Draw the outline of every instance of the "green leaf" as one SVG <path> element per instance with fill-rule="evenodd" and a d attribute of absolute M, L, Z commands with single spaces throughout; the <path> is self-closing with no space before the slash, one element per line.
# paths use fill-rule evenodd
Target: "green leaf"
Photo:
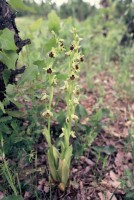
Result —
<path fill-rule="evenodd" d="M 11 116 L 7 116 L 5 117 L 1 117 L 0 119 L 0 123 L 5 123 L 13 119 L 12 118 Z"/>
<path fill-rule="evenodd" d="M 55 31 L 53 32 L 58 33 L 60 28 L 60 19 L 56 13 L 55 11 L 51 11 L 51 13 L 49 13 L 48 18 L 48 26 L 50 31 Z"/>
<path fill-rule="evenodd" d="M 50 135 L 47 129 L 44 129 L 43 134 L 44 135 L 49 146 L 51 146 L 51 140 Z"/>
<path fill-rule="evenodd" d="M 81 118 L 85 118 L 89 115 L 88 114 L 85 108 L 83 107 L 85 106 L 83 106 L 79 104 L 78 106 L 77 104 L 76 111 L 77 115 Z"/>
<path fill-rule="evenodd" d="M 59 161 L 59 166 L 58 171 L 62 184 L 63 182 L 65 186 L 66 185 L 69 178 L 69 168 L 67 163 L 65 159 Z"/>
<path fill-rule="evenodd" d="M 12 72 L 8 69 L 5 69 L 3 73 L 3 77 L 5 86 L 7 86 L 7 84 L 8 84 L 11 73 Z"/>
<path fill-rule="evenodd" d="M 19 109 L 23 107 L 23 105 L 17 101 L 15 100 L 14 99 L 14 94 L 12 94 L 12 97 L 9 97 L 7 94 L 7 97 L 9 101 L 10 102 L 11 102 L 16 105 Z M 13 112 L 14 112 L 14 111 L 13 110 Z M 25 112 L 24 111 L 24 113 L 25 113 Z M 21 115 L 22 115 L 22 114 L 21 113 Z"/>
<path fill-rule="evenodd" d="M 2 34 L 0 36 L 0 40 L 1 48 L 4 50 L 11 50 L 16 51 L 17 49 L 17 48 L 14 41 L 14 32 L 8 29 L 9 28 L 4 28 L 6 29 L 2 30 Z"/>
<path fill-rule="evenodd" d="M 15 85 L 9 84 L 8 84 L 6 88 L 6 94 L 10 96 L 13 96 L 15 91 Z"/>
<path fill-rule="evenodd" d="M 55 167 L 58 168 L 58 162 L 60 155 L 57 149 L 53 146 L 52 145 L 52 150 L 55 163 Z"/>
<path fill-rule="evenodd" d="M 18 59 L 18 53 L 17 55 L 16 51 L 2 51 L 4 52 L 0 52 L 0 61 L 6 65 L 7 65 L 8 69 L 15 69 L 16 60 Z"/>
<path fill-rule="evenodd" d="M 24 118 L 28 115 L 26 114 L 28 113 L 24 112 L 12 111 L 6 110 L 6 113 L 11 116 L 17 118 Z"/>
<path fill-rule="evenodd" d="M 2 198 L 2 200 L 23 200 L 22 196 L 19 196 L 12 195 Z"/>
<path fill-rule="evenodd" d="M 24 4 L 22 0 L 9 0 L 9 3 L 13 9 L 18 10 L 28 11 L 34 13 L 35 13 L 35 9 L 31 7 Z"/>
<path fill-rule="evenodd" d="M 11 122 L 11 126 L 15 132 L 18 128 L 18 125 L 16 120 L 14 120 Z"/>
<path fill-rule="evenodd" d="M 96 113 L 91 116 L 91 121 L 100 121 L 102 119 L 103 115 L 102 109 L 99 109 Z"/>
<path fill-rule="evenodd" d="M 70 145 L 66 150 L 64 156 L 64 160 L 65 158 L 67 165 L 68 163 L 68 167 L 70 167 L 70 163 L 72 155 L 72 145 Z"/>
<path fill-rule="evenodd" d="M 4 108 L 4 104 L 0 101 L 0 108 L 4 114 L 5 113 L 6 113 Z"/>
<path fill-rule="evenodd" d="M 54 163 L 54 159 L 52 149 L 51 147 L 48 151 L 48 160 L 51 176 L 52 174 L 52 178 L 56 181 L 59 181 L 58 174 L 57 170 Z"/>
<path fill-rule="evenodd" d="M 126 195 L 126 200 L 133 200 L 134 198 L 133 199 L 134 195 L 134 192 L 133 191 L 129 191 Z"/>
<path fill-rule="evenodd" d="M 114 146 L 110 145 L 111 146 L 97 146 L 91 147 L 97 152 L 99 152 L 104 153 L 108 155 L 111 155 L 116 152 L 116 148 Z"/>

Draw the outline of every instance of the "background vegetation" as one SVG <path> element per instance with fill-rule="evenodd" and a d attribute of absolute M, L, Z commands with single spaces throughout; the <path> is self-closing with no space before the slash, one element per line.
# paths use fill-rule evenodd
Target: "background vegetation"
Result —
<path fill-rule="evenodd" d="M 134 53 L 134 4 L 131 0 L 127 1 L 113 0 L 101 0 L 99 9 L 81 0 L 73 0 L 63 4 L 60 8 L 50 1 L 41 1 L 41 4 L 37 4 L 34 0 L 24 0 L 24 7 L 18 5 L 16 6 L 12 0 L 8 2 L 15 9 L 17 13 L 16 23 L 22 39 L 28 38 L 31 40 L 31 44 L 24 47 L 18 58 L 17 68 L 19 69 L 25 65 L 26 69 L 22 75 L 16 77 L 17 84 L 10 84 L 9 79 L 9 72 L 18 57 L 14 57 L 14 62 L 9 62 L 0 55 L 0 61 L 6 64 L 9 69 L 5 70 L 3 74 L 6 91 L 6 96 L 4 101 L 0 102 L 0 136 L 1 142 L 0 159 L 1 163 L 0 190 L 1 199 L 22 199 L 43 199 L 64 199 L 75 191 L 77 191 L 75 196 L 69 196 L 73 199 L 78 199 L 79 194 L 81 199 L 86 199 L 86 191 L 91 198 L 104 200 L 120 199 L 134 199 L 133 162 L 134 164 L 134 69 L 134 61 L 133 57 Z M 70 179 L 67 185 L 71 189 L 63 194 L 49 177 L 47 158 L 46 153 L 48 146 L 42 133 L 48 122 L 43 113 L 49 100 L 45 97 L 46 102 L 41 100 L 44 94 L 49 95 L 50 87 L 46 71 L 51 63 L 50 52 L 58 47 L 56 41 L 64 41 L 65 48 L 69 53 L 73 39 L 70 31 L 75 26 L 82 41 L 80 43 L 82 55 L 84 54 L 84 61 L 81 66 L 81 71 L 78 80 L 79 91 L 81 95 L 80 102 L 76 107 L 76 111 L 74 114 L 79 117 L 72 126 L 72 131 L 75 132 L 76 136 L 72 134 L 70 141 L 73 147 L 73 152 Z M 66 55 L 60 54 L 54 63 L 54 72 L 56 75 L 59 86 L 55 87 L 54 98 L 52 104 L 52 109 L 53 115 L 51 123 L 50 132 L 52 136 L 52 141 L 58 149 L 61 143 L 59 137 L 62 133 L 62 129 L 67 121 L 65 113 L 65 95 L 59 91 L 68 76 L 68 59 Z M 106 173 L 109 173 L 114 184 L 108 183 L 110 189 L 102 182 L 106 177 Z M 89 185 L 94 188 L 95 192 L 90 195 Z M 7 46 L 2 43 L 2 34 L 0 31 L 0 45 Z M 125 157 L 129 155 L 130 159 L 124 164 Z M 15 106 L 13 110 L 9 105 L 11 102 Z M 92 177 L 87 178 L 86 169 Z M 14 51 L 17 49 L 5 49 L 5 51 Z M 123 157 L 121 162 L 121 151 L 123 151 Z M 85 174 L 85 179 L 79 174 Z M 86 186 L 85 182 L 92 183 Z M 118 159 L 118 165 L 114 162 Z M 54 31 L 57 35 L 55 40 Z M 13 39 L 11 35 L 9 39 Z M 115 179 L 115 174 L 118 175 Z"/>

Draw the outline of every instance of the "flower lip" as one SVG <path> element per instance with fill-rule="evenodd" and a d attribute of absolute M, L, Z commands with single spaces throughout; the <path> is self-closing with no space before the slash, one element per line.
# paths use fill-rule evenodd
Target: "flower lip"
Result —
<path fill-rule="evenodd" d="M 70 48 L 71 51 L 75 50 L 74 49 L 74 45 L 71 45 Z"/>
<path fill-rule="evenodd" d="M 70 77 L 70 80 L 74 80 L 75 79 L 75 75 L 73 73 Z"/>
<path fill-rule="evenodd" d="M 49 57 L 54 58 L 54 53 L 52 51 L 49 53 Z"/>
<path fill-rule="evenodd" d="M 80 61 L 83 62 L 84 62 L 84 56 L 83 54 L 80 58 Z"/>
<path fill-rule="evenodd" d="M 75 67 L 76 70 L 80 69 L 79 68 L 78 64 L 76 64 Z"/>
<path fill-rule="evenodd" d="M 47 71 L 48 74 L 51 74 L 52 73 L 52 69 L 50 68 L 48 68 Z"/>

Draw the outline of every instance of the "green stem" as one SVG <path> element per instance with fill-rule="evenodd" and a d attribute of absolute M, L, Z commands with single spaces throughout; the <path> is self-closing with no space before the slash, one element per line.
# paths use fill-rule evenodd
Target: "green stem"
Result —
<path fill-rule="evenodd" d="M 70 82 L 69 81 L 69 85 L 66 101 L 67 107 L 67 111 L 68 121 L 66 122 L 67 128 L 68 137 L 64 136 L 64 142 L 65 140 L 66 149 L 69 145 L 69 141 L 71 133 L 72 118 L 71 120 L 71 118 L 72 108 L 69 102 L 71 99 L 72 101 L 73 86 L 72 84 L 74 83 Z M 69 64 L 69 73 L 70 75 L 72 70 L 71 67 L 72 61 L 72 57 L 70 57 Z"/>
<path fill-rule="evenodd" d="M 51 120 L 49 116 L 48 121 L 48 131 L 50 138 L 50 142 L 51 144 L 51 140 L 50 131 L 50 126 L 51 128 L 50 124 L 52 124 L 50 122 Z"/>
<path fill-rule="evenodd" d="M 49 103 L 49 111 L 51 112 L 52 103 L 53 97 L 53 88 L 54 90 L 53 86 L 51 86 L 50 91 L 49 98 L 50 96 Z M 51 139 L 51 135 L 50 131 L 51 125 L 51 117 L 49 117 L 48 120 L 48 132 L 49 136 L 50 146 L 52 144 Z"/>

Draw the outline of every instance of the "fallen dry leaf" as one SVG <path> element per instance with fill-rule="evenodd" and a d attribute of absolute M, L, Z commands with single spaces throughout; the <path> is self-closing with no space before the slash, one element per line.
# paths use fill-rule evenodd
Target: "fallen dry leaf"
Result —
<path fill-rule="evenodd" d="M 90 166 L 94 166 L 96 164 L 94 162 L 84 156 L 81 156 L 81 160 L 85 162 Z"/>
<path fill-rule="evenodd" d="M 84 182 L 80 181 L 80 188 L 81 196 L 81 200 L 85 200 L 86 199 L 85 196 L 85 191 L 84 190 L 83 183 Z"/>
<path fill-rule="evenodd" d="M 109 181 L 109 184 L 115 188 L 118 188 L 120 186 L 120 182 L 118 180 L 119 178 L 117 174 L 116 174 L 111 170 L 109 174 L 111 179 L 111 181 Z"/>
<path fill-rule="evenodd" d="M 123 152 L 119 151 L 116 156 L 115 161 L 115 165 L 119 167 L 122 166 L 124 157 L 125 156 Z"/>
<path fill-rule="evenodd" d="M 116 200 L 118 199 L 114 196 L 116 195 L 114 195 L 108 191 L 107 191 L 103 193 L 102 192 L 98 193 L 98 195 L 100 198 L 100 200 L 110 200 L 112 196 L 112 200 Z"/>
<path fill-rule="evenodd" d="M 47 193 L 48 193 L 50 189 L 49 186 L 44 186 L 44 192 Z"/>

